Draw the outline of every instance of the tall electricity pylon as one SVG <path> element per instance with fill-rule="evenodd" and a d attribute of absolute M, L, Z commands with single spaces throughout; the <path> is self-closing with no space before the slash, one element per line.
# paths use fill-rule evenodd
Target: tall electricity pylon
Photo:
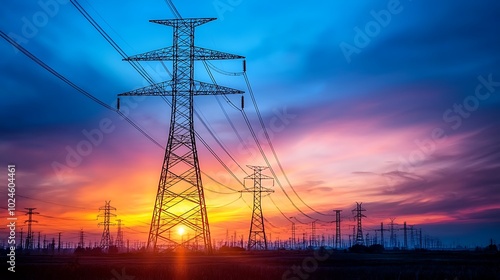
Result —
<path fill-rule="evenodd" d="M 262 180 L 270 179 L 273 180 L 273 178 L 262 174 L 262 170 L 264 170 L 268 167 L 258 166 L 253 166 L 247 165 L 255 172 L 251 175 L 244 178 L 246 179 L 250 179 L 254 181 L 253 188 L 246 188 L 239 192 L 249 192 L 253 193 L 253 206 L 252 217 L 250 227 L 248 243 L 248 250 L 267 250 L 267 237 L 266 239 L 264 220 L 262 209 L 261 198 L 263 192 L 270 193 L 275 191 L 270 189 L 262 186 Z"/>
<path fill-rule="evenodd" d="M 28 220 L 25 221 L 25 223 L 28 223 L 28 231 L 26 240 L 25 244 L 25 248 L 29 250 L 33 250 L 34 248 L 33 233 L 32 228 L 32 224 L 33 222 L 38 223 L 38 221 L 32 219 L 32 216 L 37 214 L 41 214 L 38 212 L 32 212 L 37 208 L 24 208 L 29 211 L 25 214 L 28 215 Z"/>
<path fill-rule="evenodd" d="M 114 225 L 114 223 L 111 223 L 110 220 L 111 217 L 115 217 L 116 215 L 111 213 L 111 210 L 117 211 L 115 207 L 110 206 L 110 201 L 105 201 L 105 206 L 99 208 L 99 211 L 104 211 L 104 213 L 98 215 L 98 217 L 104 217 L 103 222 L 98 223 L 98 225 L 103 225 L 103 231 L 100 243 L 100 247 L 104 250 L 108 250 L 111 245 L 112 247 L 112 240 L 110 235 L 110 231 L 109 229 L 110 225 Z"/>
<path fill-rule="evenodd" d="M 364 243 L 364 239 L 362 231 L 362 218 L 367 216 L 361 213 L 366 210 L 362 208 L 362 203 L 355 202 L 357 203 L 356 208 L 352 210 L 353 214 L 355 211 L 356 213 L 354 216 L 357 222 L 356 240 L 355 238 L 355 240 L 357 245 L 363 245 Z"/>
<path fill-rule="evenodd" d="M 239 94 L 244 92 L 238 90 L 194 80 L 194 61 L 202 60 L 244 59 L 244 57 L 194 46 L 195 27 L 211 21 L 216 18 L 188 18 L 184 19 L 156 20 L 149 21 L 156 23 L 173 27 L 173 46 L 129 57 L 124 60 L 131 61 L 173 61 L 173 74 L 170 80 L 121 94 L 118 96 L 172 96 L 172 105 L 169 135 L 163 162 L 149 233 L 147 248 L 156 251 L 161 248 L 173 250 L 179 247 L 188 247 L 193 250 L 203 250 L 208 253 L 212 253 L 212 248 L 209 225 L 195 139 L 195 132 L 193 120 L 194 109 L 193 104 L 194 96 L 205 95 Z M 180 239 L 168 234 L 173 230 L 183 234 Z"/>

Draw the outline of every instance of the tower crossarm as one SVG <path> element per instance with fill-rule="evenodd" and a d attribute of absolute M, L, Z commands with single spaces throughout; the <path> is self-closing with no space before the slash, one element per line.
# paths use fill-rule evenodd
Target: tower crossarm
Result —
<path fill-rule="evenodd" d="M 127 92 L 117 95 L 119 96 L 173 96 L 172 81 L 165 81 L 152 85 L 137 89 Z M 245 92 L 243 91 L 218 85 L 197 81 L 193 81 L 193 91 L 195 96 L 204 95 L 216 95 L 237 94 L 241 94 Z"/>
<path fill-rule="evenodd" d="M 175 57 L 174 53 L 174 49 L 171 45 L 170 47 L 163 48 L 136 55 L 123 59 L 125 61 L 172 61 Z M 200 47 L 194 46 L 193 60 L 215 60 L 238 59 L 243 59 L 246 57 L 242 56 L 213 50 Z M 179 53 L 178 56 L 183 56 L 184 53 Z M 191 54 L 187 53 L 184 55 L 188 56 Z"/>
<path fill-rule="evenodd" d="M 154 20 L 149 20 L 149 22 L 165 25 L 173 27 L 195 27 L 211 21 L 216 20 L 216 18 L 183 18 L 181 19 L 174 19 Z"/>

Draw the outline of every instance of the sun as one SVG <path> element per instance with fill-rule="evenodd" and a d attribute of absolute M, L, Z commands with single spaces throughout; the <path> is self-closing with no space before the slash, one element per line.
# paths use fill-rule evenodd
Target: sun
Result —
<path fill-rule="evenodd" d="M 181 234 L 181 236 L 185 233 L 185 229 L 183 227 L 179 227 L 177 231 L 180 236 Z"/>

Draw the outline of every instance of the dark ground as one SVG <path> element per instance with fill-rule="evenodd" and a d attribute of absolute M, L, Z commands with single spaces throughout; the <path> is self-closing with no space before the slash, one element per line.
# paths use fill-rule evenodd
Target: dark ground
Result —
<path fill-rule="evenodd" d="M 338 251 L 276 251 L 272 252 L 249 252 L 218 254 L 211 256 L 185 254 L 181 253 L 169 255 L 124 254 L 109 256 L 60 256 L 56 255 L 34 256 L 17 256 L 15 273 L 8 272 L 5 264 L 0 279 L 32 279 L 37 280 L 52 279 L 89 280 L 94 279 L 121 280 L 162 279 L 222 279 L 226 280 L 235 279 L 288 279 L 292 280 L 307 279 L 438 279 L 442 280 L 467 279 L 500 279 L 500 253 L 466 252 L 386 252 L 379 254 L 361 254 Z"/>

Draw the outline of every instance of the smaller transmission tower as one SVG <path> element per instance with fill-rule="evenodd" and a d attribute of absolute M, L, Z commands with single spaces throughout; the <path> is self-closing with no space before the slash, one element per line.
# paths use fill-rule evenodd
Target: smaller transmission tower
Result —
<path fill-rule="evenodd" d="M 336 214 L 336 227 L 335 244 L 335 248 L 338 249 L 341 247 L 341 219 L 340 214 L 342 210 L 334 210 Z"/>
<path fill-rule="evenodd" d="M 103 225 L 103 231 L 100 243 L 100 247 L 104 250 L 108 250 L 111 245 L 112 247 L 112 240 L 111 238 L 109 229 L 110 225 L 115 225 L 110 222 L 110 218 L 115 216 L 117 215 L 111 213 L 111 210 L 117 211 L 115 207 L 110 206 L 110 201 L 105 201 L 105 206 L 99 208 L 99 211 L 104 211 L 104 213 L 98 215 L 98 217 L 103 217 L 104 220 L 97 225 Z"/>
<path fill-rule="evenodd" d="M 29 250 L 33 250 L 34 248 L 33 233 L 32 228 L 32 224 L 33 222 L 38 223 L 38 221 L 34 220 L 33 219 L 33 215 L 40 214 L 39 212 L 32 212 L 37 208 L 24 208 L 29 211 L 25 214 L 28 215 L 28 220 L 25 221 L 25 223 L 28 223 L 28 231 L 25 244 L 25 248 Z"/>
<path fill-rule="evenodd" d="M 84 238 L 84 234 L 83 227 L 80 231 L 79 236 L 79 240 L 78 247 L 83 248 L 85 247 Z"/>
<path fill-rule="evenodd" d="M 262 180 L 270 179 L 272 180 L 273 178 L 262 174 L 263 169 L 264 171 L 268 167 L 258 166 L 253 166 L 247 165 L 255 172 L 251 175 L 244 178 L 246 179 L 250 179 L 254 181 L 253 188 L 246 188 L 239 192 L 249 192 L 253 193 L 253 207 L 252 218 L 250 226 L 249 236 L 248 243 L 248 250 L 267 250 L 267 240 L 265 232 L 264 219 L 262 209 L 261 198 L 263 192 L 268 193 L 274 192 L 275 191 L 270 189 L 262 187 Z"/>
<path fill-rule="evenodd" d="M 390 218 L 391 221 L 390 226 L 390 245 L 392 248 L 396 248 L 397 246 L 397 240 L 395 232 L 394 225 L 397 225 L 394 222 L 394 220 L 397 218 Z"/>
<path fill-rule="evenodd" d="M 290 220 L 292 223 L 292 232 L 291 247 L 293 251 L 295 249 L 296 235 L 296 227 L 295 222 L 291 221 L 291 219 L 294 217 L 290 217 Z"/>
<path fill-rule="evenodd" d="M 121 219 L 117 219 L 117 235 L 115 244 L 119 249 L 124 247 L 123 238 L 123 234 L 121 226 L 122 226 L 122 221 Z"/>
<path fill-rule="evenodd" d="M 357 228 L 355 240 L 356 244 L 361 245 L 365 244 L 364 243 L 364 239 L 362 231 L 362 218 L 367 216 L 361 213 L 366 210 L 362 208 L 362 203 L 360 203 L 356 202 L 357 206 L 355 207 L 357 208 L 352 210 L 353 214 L 355 212 L 354 218 L 356 219 L 357 223 Z"/>

